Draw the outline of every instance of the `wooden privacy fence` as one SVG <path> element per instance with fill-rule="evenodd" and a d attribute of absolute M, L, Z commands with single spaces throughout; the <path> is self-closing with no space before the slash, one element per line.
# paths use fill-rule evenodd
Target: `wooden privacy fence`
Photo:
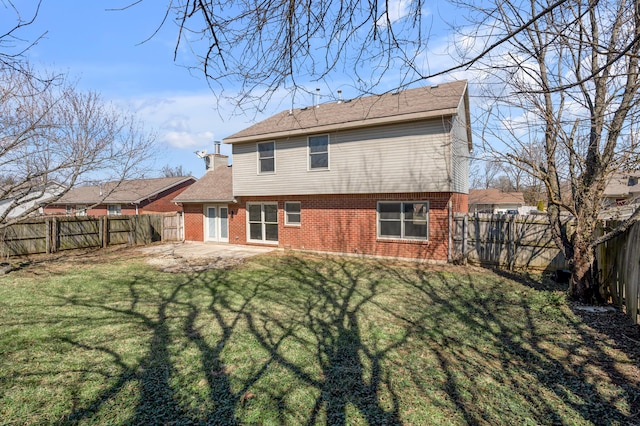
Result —
<path fill-rule="evenodd" d="M 548 220 L 545 216 L 530 215 L 522 216 L 518 215 L 466 214 L 457 214 L 454 218 L 454 259 L 463 259 L 471 263 L 502 268 L 510 270 L 550 270 L 563 269 L 567 267 L 564 257 L 553 241 Z M 571 221 L 567 220 L 564 226 L 571 226 Z"/>
<path fill-rule="evenodd" d="M 151 215 L 123 216 L 77 217 L 46 217 L 29 219 L 0 230 L 0 255 L 6 256 L 45 253 L 52 253 L 62 250 L 96 247 L 105 247 L 109 245 L 128 244 L 148 244 L 155 241 L 164 241 L 177 240 L 181 238 L 181 221 L 177 214 L 167 215 Z"/>
<path fill-rule="evenodd" d="M 620 307 L 624 307 L 627 313 L 635 323 L 640 323 L 639 311 L 640 307 L 640 221 L 636 223 L 624 233 L 598 246 L 596 256 L 601 277 L 609 286 L 610 291 L 614 304 Z M 605 230 L 616 228 L 618 224 L 615 220 L 604 223 L 600 230 L 601 236 Z"/>

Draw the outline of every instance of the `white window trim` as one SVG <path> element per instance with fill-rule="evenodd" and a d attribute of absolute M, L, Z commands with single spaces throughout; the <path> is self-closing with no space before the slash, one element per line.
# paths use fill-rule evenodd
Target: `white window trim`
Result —
<path fill-rule="evenodd" d="M 376 217 L 377 239 L 386 240 L 391 240 L 414 241 L 418 242 L 423 241 L 429 241 L 430 225 L 430 202 L 426 200 L 385 200 L 381 201 L 378 201 L 376 205 Z M 399 203 L 403 206 L 406 202 L 411 204 L 420 203 L 426 204 L 427 208 L 426 216 L 427 234 L 426 238 L 408 237 L 404 236 L 405 219 L 404 218 L 404 207 L 401 208 L 401 216 L 400 220 L 401 224 L 401 235 L 396 237 L 388 236 L 382 236 L 380 232 L 380 218 L 379 205 L 387 203 L 390 204 L 396 203 L 395 204 Z"/>
<path fill-rule="evenodd" d="M 315 172 L 326 171 L 330 170 L 331 163 L 330 159 L 331 157 L 330 153 L 331 149 L 331 139 L 329 134 L 320 134 L 316 135 L 311 135 L 307 137 L 307 171 Z M 327 168 L 312 168 L 311 165 L 310 137 L 319 137 L 322 136 L 327 136 Z"/>
<path fill-rule="evenodd" d="M 279 215 L 277 202 L 248 202 L 245 207 L 246 211 L 246 238 L 247 242 L 263 244 L 272 245 L 278 245 L 280 236 L 278 231 L 278 241 L 265 240 L 266 235 L 264 216 L 264 210 L 263 206 L 268 205 L 272 205 L 276 206 L 277 213 L 276 216 L 277 222 L 275 223 L 279 226 L 280 222 L 278 217 Z M 249 207 L 253 205 L 257 205 L 261 206 L 261 216 L 262 232 L 263 240 L 257 240 L 251 239 L 250 226 L 250 220 Z"/>
<path fill-rule="evenodd" d="M 277 150 L 275 141 L 263 141 L 261 142 L 257 142 L 256 144 L 256 148 L 257 174 L 260 175 L 271 175 L 276 173 L 276 152 Z M 274 170 L 271 172 L 262 172 L 261 169 L 261 161 L 259 149 L 259 145 L 262 144 L 266 144 L 268 143 L 272 143 L 273 145 L 273 156 Z"/>
<path fill-rule="evenodd" d="M 296 227 L 301 227 L 302 211 L 301 205 L 303 204 L 299 201 L 285 201 L 284 204 L 284 218 L 285 226 Z M 288 219 L 288 215 L 287 204 L 298 204 L 300 207 L 299 213 L 300 217 L 300 221 L 298 222 L 289 222 Z"/>
<path fill-rule="evenodd" d="M 78 216 L 83 217 L 87 216 L 87 205 L 82 205 L 80 204 L 75 206 L 75 216 Z"/>
<path fill-rule="evenodd" d="M 121 211 L 121 205 L 119 204 L 110 204 L 108 205 L 107 206 L 107 215 L 112 216 L 119 216 L 122 214 Z M 114 213 L 111 213 L 110 208 L 112 208 L 113 207 L 117 208 L 116 209 Z"/>

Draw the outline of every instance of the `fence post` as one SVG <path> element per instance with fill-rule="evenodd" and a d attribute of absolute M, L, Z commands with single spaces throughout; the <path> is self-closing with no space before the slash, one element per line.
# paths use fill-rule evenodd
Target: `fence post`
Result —
<path fill-rule="evenodd" d="M 109 245 L 109 220 L 108 216 L 103 216 L 101 219 L 100 223 L 102 231 L 101 239 L 102 243 L 102 247 L 105 248 Z"/>
<path fill-rule="evenodd" d="M 50 255 L 51 251 L 51 237 L 52 233 L 51 224 L 51 220 L 49 217 L 45 218 L 45 253 Z"/>
<path fill-rule="evenodd" d="M 461 249 L 463 262 L 465 264 L 467 263 L 467 259 L 468 229 L 468 216 L 466 213 L 463 218 L 462 229 L 462 245 Z"/>
<path fill-rule="evenodd" d="M 59 222 L 56 217 L 52 217 L 51 228 L 51 242 L 50 247 L 51 253 L 54 253 L 58 251 L 59 247 Z"/>

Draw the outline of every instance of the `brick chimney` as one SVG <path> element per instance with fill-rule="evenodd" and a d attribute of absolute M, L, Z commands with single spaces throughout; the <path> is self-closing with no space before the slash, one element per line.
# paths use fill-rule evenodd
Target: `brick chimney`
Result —
<path fill-rule="evenodd" d="M 220 154 L 220 149 L 221 141 L 214 141 L 214 154 L 208 154 L 205 158 L 205 163 L 206 171 L 214 170 L 219 168 L 228 166 L 228 156 Z"/>

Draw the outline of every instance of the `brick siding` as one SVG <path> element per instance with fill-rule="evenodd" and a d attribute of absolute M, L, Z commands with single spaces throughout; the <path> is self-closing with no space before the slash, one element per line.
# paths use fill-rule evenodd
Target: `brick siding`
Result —
<path fill-rule="evenodd" d="M 289 249 L 296 249 L 329 252 L 426 259 L 443 261 L 447 259 L 449 244 L 449 217 L 448 204 L 451 200 L 453 212 L 466 212 L 468 208 L 467 195 L 454 193 L 387 193 L 383 194 L 290 196 L 266 197 L 241 197 L 238 204 L 230 204 L 229 229 L 229 242 L 237 244 L 248 244 L 246 233 L 246 204 L 253 202 L 278 202 L 278 247 Z M 425 241 L 389 240 L 377 238 L 377 201 L 429 201 L 429 238 Z M 301 226 L 284 226 L 284 205 L 285 201 L 297 201 L 301 203 Z M 203 227 L 201 222 L 198 224 L 201 234 Z M 189 214 L 185 211 L 185 225 Z M 200 204 L 199 213 L 202 217 L 202 208 Z"/>
<path fill-rule="evenodd" d="M 184 224 L 185 240 L 190 241 L 204 241 L 204 221 L 203 204 L 198 204 L 186 203 L 183 205 L 184 217 Z"/>

